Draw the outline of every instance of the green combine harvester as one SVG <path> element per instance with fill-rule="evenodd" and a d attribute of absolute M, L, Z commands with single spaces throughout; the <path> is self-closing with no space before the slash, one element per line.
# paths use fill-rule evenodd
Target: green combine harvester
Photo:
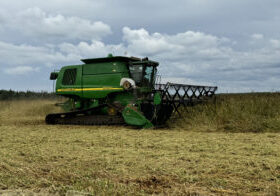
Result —
<path fill-rule="evenodd" d="M 51 72 L 50 80 L 56 80 L 56 94 L 69 98 L 65 103 L 59 105 L 64 109 L 64 113 L 47 114 L 46 119 L 46 124 L 64 124 L 87 125 L 113 125 L 126 124 L 136 126 L 142 128 L 149 128 L 164 125 L 174 112 L 179 112 L 178 108 L 181 106 L 190 106 L 204 101 L 213 96 L 218 87 L 204 86 L 199 86 L 169 83 L 165 84 L 156 84 L 157 68 L 159 63 L 146 58 L 142 59 L 133 57 L 112 56 L 110 53 L 106 58 L 82 59 L 83 65 L 63 66 L 59 72 Z"/>

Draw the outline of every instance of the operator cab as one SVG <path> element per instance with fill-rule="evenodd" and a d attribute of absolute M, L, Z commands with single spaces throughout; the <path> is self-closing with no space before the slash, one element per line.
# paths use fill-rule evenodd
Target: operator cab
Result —
<path fill-rule="evenodd" d="M 158 63 L 157 62 L 148 60 L 148 58 L 145 58 L 140 61 L 136 61 L 132 62 L 129 63 L 129 69 L 131 78 L 135 81 L 136 85 L 140 87 L 153 87 L 155 82 L 155 77 L 157 70 Z"/>

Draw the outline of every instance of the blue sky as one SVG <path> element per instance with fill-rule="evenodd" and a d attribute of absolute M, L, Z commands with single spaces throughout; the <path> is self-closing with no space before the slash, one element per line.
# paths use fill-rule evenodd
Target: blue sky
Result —
<path fill-rule="evenodd" d="M 64 65 L 75 64 L 80 64 L 80 59 L 87 58 L 102 57 L 108 54 L 144 57 L 160 62 L 160 72 L 164 82 L 168 81 L 181 83 L 194 84 L 217 85 L 220 92 L 280 91 L 280 0 L 274 0 L 210 0 L 177 0 L 173 1 L 161 0 L 147 0 L 137 1 L 124 0 L 120 1 L 110 0 L 99 1 L 95 0 L 50 0 L 46 1 L 38 0 L 1 0 L 0 5 L 0 89 L 29 90 L 39 91 L 43 90 L 52 91 L 52 83 L 49 79 L 50 72 Z"/>

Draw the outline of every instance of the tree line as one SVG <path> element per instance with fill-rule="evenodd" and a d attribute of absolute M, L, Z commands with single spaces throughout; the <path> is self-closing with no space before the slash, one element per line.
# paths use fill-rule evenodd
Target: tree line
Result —
<path fill-rule="evenodd" d="M 4 90 L 0 90 L 0 100 L 7 100 L 24 99 L 37 99 L 44 98 L 48 99 L 57 98 L 57 94 L 56 96 L 55 93 L 51 93 L 43 91 L 41 92 L 26 91 L 22 91 Z"/>

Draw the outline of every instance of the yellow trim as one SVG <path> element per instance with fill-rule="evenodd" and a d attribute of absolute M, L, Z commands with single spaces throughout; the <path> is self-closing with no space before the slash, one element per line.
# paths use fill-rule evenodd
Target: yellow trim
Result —
<path fill-rule="evenodd" d="M 78 89 L 74 88 L 58 89 L 57 88 L 57 92 L 62 92 L 77 91 L 96 91 L 111 90 L 123 90 L 123 88 L 118 88 L 108 87 L 104 87 L 102 88 L 78 88 L 80 89 L 76 88 Z"/>

